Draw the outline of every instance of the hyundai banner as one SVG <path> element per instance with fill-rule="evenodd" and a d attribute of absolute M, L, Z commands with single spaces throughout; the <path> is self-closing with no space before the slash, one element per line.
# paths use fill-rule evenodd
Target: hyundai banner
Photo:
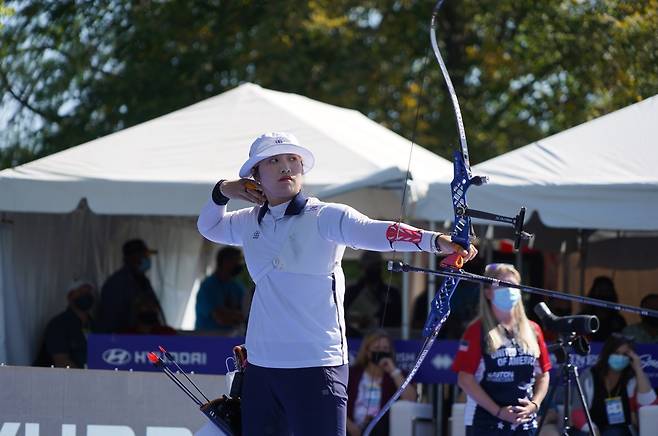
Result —
<path fill-rule="evenodd" d="M 225 374 L 232 364 L 227 359 L 232 356 L 232 349 L 235 345 L 242 344 L 245 339 L 214 336 L 158 336 L 136 335 L 90 335 L 88 343 L 88 367 L 92 369 L 109 369 L 143 371 L 157 370 L 148 362 L 147 353 L 158 350 L 158 346 L 162 346 L 170 352 L 185 371 L 204 374 Z M 452 363 L 458 347 L 458 341 L 450 340 L 440 340 L 435 342 L 415 377 L 415 381 L 421 383 L 455 383 L 456 375 L 451 370 Z M 395 344 L 397 365 L 404 371 L 410 371 L 415 361 L 422 344 L 421 340 L 397 340 Z M 637 345 L 636 350 L 642 359 L 643 367 L 654 386 L 658 386 L 658 345 Z M 601 348 L 601 343 L 592 343 L 592 353 L 586 356 L 571 354 L 571 362 L 582 370 L 594 364 Z M 361 339 L 349 339 L 348 346 L 351 364 L 355 362 Z M 551 355 L 555 378 L 557 366 L 555 356 Z"/>
<path fill-rule="evenodd" d="M 177 336 L 123 335 L 106 335 L 90 334 L 88 340 L 88 369 L 109 369 L 143 371 L 160 371 L 148 361 L 148 352 L 155 352 L 159 354 L 158 350 L 160 345 L 170 352 L 178 364 L 188 372 L 207 374 L 225 374 L 227 370 L 227 358 L 232 356 L 232 350 L 234 346 L 243 343 L 243 338 L 210 337 L 206 336 Z"/>

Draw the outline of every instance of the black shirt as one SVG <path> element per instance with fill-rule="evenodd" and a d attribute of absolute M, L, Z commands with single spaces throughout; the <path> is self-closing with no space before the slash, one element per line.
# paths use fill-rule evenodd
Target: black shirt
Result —
<path fill-rule="evenodd" d="M 625 372 L 620 378 L 616 386 L 609 393 L 606 387 L 604 378 L 593 368 L 592 375 L 594 385 L 594 389 L 590 411 L 591 417 L 593 422 L 602 432 L 613 427 L 617 429 L 616 435 L 632 435 L 628 427 L 632 424 L 630 402 L 627 391 L 627 385 L 630 378 L 628 372 Z M 625 421 L 618 424 L 609 424 L 606 408 L 606 398 L 620 397 L 622 403 Z"/>
<path fill-rule="evenodd" d="M 98 316 L 98 331 L 105 333 L 115 333 L 122 332 L 130 328 L 133 323 L 133 306 L 137 298 L 141 296 L 150 299 L 160 307 L 157 297 L 148 278 L 144 274 L 132 272 L 128 266 L 124 266 L 109 277 L 104 284 L 101 291 L 101 297 Z M 161 320 L 164 323 L 164 318 L 161 307 L 159 309 Z"/>
<path fill-rule="evenodd" d="M 74 364 L 78 367 L 83 368 L 87 360 L 87 341 L 85 331 L 85 327 L 82 321 L 71 308 L 69 308 L 53 318 L 48 324 L 45 331 L 44 342 L 35 365 L 44 366 L 49 366 L 54 364 L 53 355 L 58 354 L 68 354 Z"/>

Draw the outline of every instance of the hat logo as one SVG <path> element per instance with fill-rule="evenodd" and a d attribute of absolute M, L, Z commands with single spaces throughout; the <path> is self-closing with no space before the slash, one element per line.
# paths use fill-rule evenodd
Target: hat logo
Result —
<path fill-rule="evenodd" d="M 300 145 L 296 137 L 290 133 L 282 132 L 270 132 L 261 135 L 254 140 L 251 145 L 249 151 L 249 157 L 244 163 L 239 171 L 240 177 L 249 177 L 255 165 L 267 158 L 279 155 L 294 154 L 302 156 L 304 165 L 302 171 L 303 174 L 307 173 L 314 165 L 314 157 L 312 152 L 308 149 Z"/>

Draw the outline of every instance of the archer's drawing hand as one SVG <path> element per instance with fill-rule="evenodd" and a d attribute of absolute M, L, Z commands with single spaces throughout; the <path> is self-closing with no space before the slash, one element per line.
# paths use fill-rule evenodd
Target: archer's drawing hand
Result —
<path fill-rule="evenodd" d="M 266 201 L 266 199 L 261 186 L 257 181 L 250 179 L 237 179 L 239 180 L 225 181 L 221 184 L 220 189 L 221 193 L 230 199 L 239 199 L 261 205 Z"/>

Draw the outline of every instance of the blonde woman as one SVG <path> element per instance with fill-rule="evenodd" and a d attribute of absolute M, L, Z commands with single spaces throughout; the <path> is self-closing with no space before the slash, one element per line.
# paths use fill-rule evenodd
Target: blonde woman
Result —
<path fill-rule="evenodd" d="M 534 435 L 537 427 L 536 415 L 547 392 L 551 365 L 541 329 L 538 325 L 527 318 L 518 289 L 502 287 L 485 287 L 481 294 L 478 317 L 468 326 L 460 343 L 453 370 L 458 373 L 458 383 L 468 396 L 465 414 L 466 435 Z M 485 269 L 485 275 L 505 281 L 519 284 L 521 279 L 519 272 L 510 264 L 490 264 Z"/>
<path fill-rule="evenodd" d="M 393 395 L 405 379 L 405 375 L 396 365 L 392 338 L 383 330 L 376 330 L 365 337 L 360 347 L 355 363 L 349 370 L 347 413 L 347 428 L 349 436 L 360 436 L 363 430 L 384 405 Z M 388 416 L 375 427 L 373 435 L 382 436 L 388 436 Z M 417 396 L 414 388 L 410 385 L 401 394 L 401 400 L 415 401 Z"/>

